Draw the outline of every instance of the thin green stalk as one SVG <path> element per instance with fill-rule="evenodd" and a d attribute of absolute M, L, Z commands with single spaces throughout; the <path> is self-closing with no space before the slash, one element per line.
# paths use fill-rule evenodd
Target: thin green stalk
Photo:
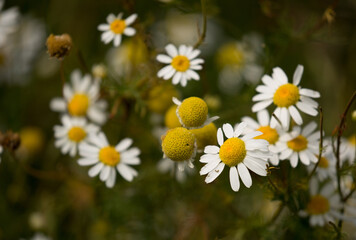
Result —
<path fill-rule="evenodd" d="M 203 28 L 202 32 L 199 36 L 199 38 L 198 40 L 194 46 L 194 48 L 198 48 L 204 41 L 206 36 L 207 26 L 207 17 L 206 4 L 206 0 L 201 0 L 202 11 L 203 19 Z"/>

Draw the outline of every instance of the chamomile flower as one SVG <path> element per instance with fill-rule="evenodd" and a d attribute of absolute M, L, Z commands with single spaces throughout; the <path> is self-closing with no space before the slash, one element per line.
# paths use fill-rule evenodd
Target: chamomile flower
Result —
<path fill-rule="evenodd" d="M 297 109 L 311 116 L 316 116 L 318 113 L 317 109 L 318 103 L 311 98 L 320 98 L 320 92 L 315 91 L 298 86 L 301 80 L 303 72 L 303 66 L 298 65 L 293 76 L 293 83 L 288 83 L 288 78 L 282 69 L 278 67 L 273 69 L 272 77 L 265 75 L 261 78 L 264 85 L 260 85 L 255 89 L 260 94 L 255 95 L 252 100 L 257 103 L 251 108 L 254 113 L 266 108 L 273 103 L 276 107 L 274 113 L 281 122 L 284 128 L 289 128 L 290 116 L 295 121 L 297 125 L 301 125 L 303 121 L 301 116 Z M 274 117 L 271 121 L 271 126 L 275 128 L 277 121 Z"/>
<path fill-rule="evenodd" d="M 131 182 L 138 174 L 136 170 L 128 165 L 137 165 L 141 162 L 138 156 L 140 154 L 140 150 L 135 147 L 130 147 L 134 141 L 128 137 L 122 140 L 115 146 L 110 145 L 105 135 L 102 133 L 91 135 L 89 137 L 89 143 L 84 143 L 79 146 L 79 152 L 81 157 L 78 161 L 78 164 L 82 166 L 87 166 L 94 165 L 89 171 L 89 176 L 92 177 L 99 175 L 101 181 L 105 182 L 107 187 L 111 188 L 114 186 L 116 178 L 116 169 L 124 179 Z"/>
<path fill-rule="evenodd" d="M 195 136 L 188 130 L 182 127 L 178 127 L 173 129 L 168 130 L 166 134 L 162 138 L 162 150 L 164 154 L 162 158 L 167 158 L 175 162 L 176 162 L 179 171 L 184 171 L 185 167 L 194 168 L 194 166 L 192 163 L 194 158 L 196 154 L 196 149 L 197 149 Z"/>
<path fill-rule="evenodd" d="M 188 130 L 192 133 L 193 133 L 196 138 L 197 144 L 197 149 L 200 151 L 204 150 L 205 146 L 210 145 L 216 145 L 217 143 L 216 135 L 217 131 L 217 129 L 214 123 L 210 123 L 210 124 L 204 126 L 204 127 L 196 129 L 194 129 Z"/>
<path fill-rule="evenodd" d="M 325 144 L 325 150 L 321 157 L 320 161 L 316 170 L 316 174 L 317 178 L 321 181 L 325 180 L 328 178 L 335 178 L 336 174 L 336 170 L 335 167 L 336 163 L 336 159 L 331 145 L 331 141 L 328 139 L 324 139 Z M 311 165 L 307 168 L 311 173 L 312 169 L 313 171 L 314 165 Z M 318 153 L 316 156 L 318 157 Z"/>
<path fill-rule="evenodd" d="M 341 145 L 340 148 L 343 151 L 340 151 L 340 157 L 342 161 L 346 161 L 350 164 L 351 164 L 355 163 L 356 157 L 356 134 L 352 134 L 348 139 L 342 139 Z"/>
<path fill-rule="evenodd" d="M 234 191 L 238 191 L 240 187 L 240 182 L 239 177 L 240 177 L 245 186 L 249 188 L 252 184 L 252 179 L 248 169 L 261 176 L 266 176 L 267 174 L 266 168 L 268 156 L 268 141 L 261 139 L 253 139 L 257 136 L 261 135 L 263 133 L 257 131 L 246 134 L 243 137 L 239 138 L 247 126 L 247 123 L 242 122 L 234 128 L 229 124 L 224 124 L 223 127 L 218 129 L 217 134 L 217 140 L 220 147 L 213 145 L 206 146 L 204 150 L 204 155 L 200 158 L 200 162 L 207 164 L 200 170 L 200 175 L 208 174 L 205 179 L 205 183 L 210 183 L 216 179 L 221 173 L 226 165 L 230 167 L 230 181 L 231 187 Z M 224 141 L 224 135 L 228 139 Z"/>
<path fill-rule="evenodd" d="M 71 75 L 71 87 L 69 84 L 65 84 L 63 88 L 63 94 L 64 98 L 56 98 L 51 101 L 50 106 L 53 111 L 64 113 L 69 113 L 70 116 L 77 117 L 84 117 L 86 116 L 92 121 L 99 124 L 103 124 L 107 118 L 105 111 L 107 104 L 105 100 L 99 100 L 100 94 L 100 84 L 92 80 L 89 74 L 82 77 L 79 70 L 75 70 Z"/>
<path fill-rule="evenodd" d="M 271 153 L 271 158 L 270 156 L 269 161 L 274 165 L 278 165 L 279 163 L 279 159 L 278 155 L 275 151 L 276 147 L 276 145 L 282 132 L 282 130 L 278 127 L 272 128 L 270 125 L 270 121 L 271 119 L 267 110 L 261 110 L 261 111 L 257 113 L 257 120 L 259 121 L 256 121 L 250 117 L 244 117 L 243 116 L 242 121 L 247 123 L 246 132 L 246 133 L 254 131 L 258 131 L 262 132 L 262 135 L 255 137 L 255 139 L 264 139 L 268 141 L 269 143 L 269 149 Z"/>
<path fill-rule="evenodd" d="M 56 139 L 55 146 L 61 149 L 62 154 L 67 154 L 68 152 L 70 156 L 73 157 L 77 154 L 77 150 L 80 143 L 88 143 L 88 136 L 91 134 L 95 134 L 99 131 L 99 127 L 93 124 L 89 124 L 85 118 L 81 118 L 69 117 L 68 115 L 64 115 L 61 119 L 62 125 L 60 126 L 58 125 L 54 127 L 55 135 Z"/>
<path fill-rule="evenodd" d="M 328 182 L 320 189 L 318 188 L 318 184 L 317 180 L 313 178 L 310 182 L 310 198 L 308 203 L 306 209 L 299 212 L 299 215 L 304 217 L 309 216 L 309 222 L 311 226 L 318 226 L 322 227 L 330 222 L 334 222 L 335 218 L 337 218 L 338 214 L 338 210 L 340 207 L 340 202 L 336 190 L 332 184 Z"/>
<path fill-rule="evenodd" d="M 179 82 L 184 88 L 187 84 L 187 81 L 193 79 L 198 81 L 200 79 L 199 75 L 194 70 L 201 70 L 202 68 L 201 64 L 204 63 L 204 59 L 196 58 L 200 53 L 200 50 L 192 48 L 192 46 L 180 45 L 178 49 L 172 44 L 168 44 L 165 48 L 168 54 L 169 55 L 160 54 L 156 57 L 158 61 L 165 64 L 169 64 L 160 70 L 157 74 L 157 76 L 166 80 L 167 80 L 173 77 L 172 82 L 176 86 Z"/>
<path fill-rule="evenodd" d="M 281 161 L 282 160 L 289 159 L 292 167 L 295 168 L 298 164 L 298 159 L 305 165 L 309 165 L 311 162 L 316 163 L 318 160 L 317 155 L 319 151 L 319 142 L 320 134 L 318 131 L 314 132 L 318 125 L 314 122 L 310 122 L 310 123 L 302 129 L 299 125 L 294 127 L 291 132 L 283 134 L 280 138 L 279 142 L 276 146 L 276 151 L 280 153 L 279 157 Z"/>
<path fill-rule="evenodd" d="M 177 98 L 173 97 L 172 99 L 174 103 L 178 106 L 176 112 L 178 118 L 183 127 L 190 128 L 190 129 L 199 128 L 208 124 L 214 121 L 220 117 L 217 117 L 217 116 L 209 118 L 208 115 L 208 107 L 204 100 L 200 98 L 196 97 L 191 97 L 187 98 L 182 102 L 180 102 Z"/>
<path fill-rule="evenodd" d="M 175 128 L 177 127 L 181 127 L 181 124 L 178 118 L 176 113 L 177 111 L 177 107 L 176 105 L 172 105 L 167 111 L 165 114 L 164 119 L 165 126 L 169 129 Z"/>
<path fill-rule="evenodd" d="M 127 36 L 131 36 L 135 35 L 136 31 L 134 28 L 128 26 L 130 25 L 136 20 L 137 16 L 137 14 L 133 14 L 128 17 L 129 18 L 123 19 L 122 20 L 123 13 L 119 13 L 117 17 L 113 14 L 109 14 L 106 20 L 107 20 L 107 24 L 101 24 L 98 26 L 98 30 L 103 32 L 101 36 L 101 40 L 106 44 L 107 44 L 112 41 L 114 42 L 114 46 L 117 47 L 121 44 L 122 38 L 122 34 L 126 35 Z"/>

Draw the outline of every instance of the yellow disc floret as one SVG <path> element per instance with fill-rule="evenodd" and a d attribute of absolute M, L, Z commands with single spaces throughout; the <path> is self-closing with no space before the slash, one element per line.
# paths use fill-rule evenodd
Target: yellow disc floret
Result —
<path fill-rule="evenodd" d="M 39 151 L 42 147 L 44 143 L 44 137 L 45 139 L 43 132 L 40 128 L 34 127 L 26 127 L 20 131 L 20 135 L 21 141 L 20 149 L 23 149 L 28 152 L 28 153 L 33 154 Z"/>
<path fill-rule="evenodd" d="M 259 131 L 263 133 L 262 135 L 255 137 L 255 139 L 263 139 L 268 141 L 270 143 L 268 144 L 273 144 L 277 142 L 279 138 L 279 135 L 276 129 L 272 128 L 269 126 L 262 126 L 256 130 Z"/>
<path fill-rule="evenodd" d="M 287 142 L 287 146 L 291 149 L 296 152 L 298 152 L 302 151 L 306 149 L 308 145 L 308 141 L 304 136 L 300 135 L 295 138 Z"/>
<path fill-rule="evenodd" d="M 193 133 L 196 138 L 197 144 L 197 148 L 199 149 L 203 149 L 208 145 L 216 145 L 217 143 L 216 132 L 217 134 L 217 129 L 214 123 L 210 123 L 202 128 L 189 130 L 192 134 Z"/>
<path fill-rule="evenodd" d="M 322 156 L 318 165 L 318 167 L 323 168 L 325 169 L 329 167 L 329 162 L 327 158 L 323 157 Z"/>
<path fill-rule="evenodd" d="M 208 109 L 207 105 L 203 99 L 196 97 L 192 97 L 185 99 L 178 108 L 178 113 L 180 120 L 181 124 L 189 128 L 190 127 L 199 127 L 203 125 L 207 118 L 208 113 Z"/>
<path fill-rule="evenodd" d="M 165 113 L 168 109 L 173 103 L 172 101 L 172 97 L 178 97 L 178 93 L 177 90 L 170 84 L 162 83 L 153 87 L 152 87 L 148 93 L 148 97 L 147 104 L 148 108 L 153 112 L 161 114 Z"/>
<path fill-rule="evenodd" d="M 237 165 L 243 161 L 246 155 L 246 150 L 244 141 L 238 138 L 228 138 L 223 144 L 220 148 L 219 155 L 221 160 L 227 165 L 231 167 Z"/>
<path fill-rule="evenodd" d="M 106 146 L 108 147 L 103 147 L 99 152 L 99 160 L 103 163 L 110 166 L 116 166 L 120 161 L 120 154 L 115 148 L 111 146 Z"/>
<path fill-rule="evenodd" d="M 190 63 L 189 59 L 185 56 L 181 55 L 177 55 L 177 56 L 173 58 L 171 64 L 174 69 L 181 72 L 184 72 L 189 69 L 190 65 Z"/>
<path fill-rule="evenodd" d="M 69 102 L 67 107 L 69 112 L 72 116 L 82 116 L 86 115 L 87 110 L 89 106 L 89 99 L 87 95 L 86 94 L 82 94 L 76 93 Z"/>
<path fill-rule="evenodd" d="M 300 97 L 299 91 L 298 87 L 292 84 L 288 83 L 288 84 L 281 85 L 276 91 L 274 94 L 273 99 L 274 104 L 278 106 L 279 107 L 288 107 L 297 103 Z"/>
<path fill-rule="evenodd" d="M 166 135 L 162 137 L 162 149 L 165 155 L 169 158 L 174 161 L 183 161 L 191 159 L 193 155 L 195 148 L 195 138 L 193 134 L 186 129 L 181 127 L 179 127 L 167 131 Z"/>
<path fill-rule="evenodd" d="M 68 132 L 68 138 L 72 141 L 78 143 L 82 141 L 86 136 L 87 135 L 83 128 L 75 126 L 76 127 L 72 127 Z"/>
<path fill-rule="evenodd" d="M 122 34 L 124 31 L 126 27 L 126 24 L 124 20 L 116 19 L 110 24 L 110 27 L 111 31 L 115 33 L 116 34 Z"/>
<path fill-rule="evenodd" d="M 312 215 L 318 215 L 323 214 L 329 211 L 330 207 L 328 199 L 321 195 L 314 195 L 316 196 L 312 196 L 307 206 L 307 212 Z"/>
<path fill-rule="evenodd" d="M 176 113 L 177 106 L 176 105 L 172 105 L 168 110 L 165 115 L 165 126 L 171 129 L 172 128 L 181 127 L 181 123 L 180 123 Z"/>

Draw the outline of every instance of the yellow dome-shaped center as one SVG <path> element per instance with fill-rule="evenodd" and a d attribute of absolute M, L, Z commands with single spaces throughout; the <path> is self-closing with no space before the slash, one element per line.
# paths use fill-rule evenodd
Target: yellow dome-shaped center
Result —
<path fill-rule="evenodd" d="M 297 152 L 301 151 L 306 149 L 308 144 L 308 141 L 304 136 L 300 135 L 295 138 L 287 142 L 287 146 L 294 151 Z"/>
<path fill-rule="evenodd" d="M 87 135 L 83 128 L 79 127 L 72 127 L 68 132 L 68 138 L 72 141 L 78 143 L 82 141 L 86 136 Z"/>
<path fill-rule="evenodd" d="M 239 68 L 244 65 L 245 59 L 245 58 L 243 50 L 235 43 L 228 43 L 221 47 L 218 52 L 217 57 L 217 62 L 219 66 L 221 68 L 228 65 L 229 66 Z"/>
<path fill-rule="evenodd" d="M 89 106 L 89 97 L 85 94 L 75 94 L 72 98 L 68 104 L 68 109 L 69 113 L 73 116 L 82 116 L 86 115 L 87 110 Z"/>
<path fill-rule="evenodd" d="M 325 169 L 329 167 L 329 162 L 327 158 L 323 157 L 322 156 L 318 165 L 320 168 L 324 168 Z"/>
<path fill-rule="evenodd" d="M 197 144 L 197 148 L 199 149 L 203 149 L 208 145 L 215 145 L 217 144 L 217 140 L 216 136 L 217 132 L 217 129 L 214 123 L 210 123 L 202 128 L 189 130 L 192 134 L 193 133 L 196 138 Z"/>
<path fill-rule="evenodd" d="M 298 87 L 292 84 L 288 83 L 288 84 L 281 85 L 276 91 L 274 94 L 273 100 L 274 104 L 278 106 L 279 107 L 288 107 L 292 105 L 296 104 L 299 99 L 300 95 L 299 96 L 299 91 Z"/>
<path fill-rule="evenodd" d="M 177 106 L 175 105 L 174 105 L 169 108 L 170 109 L 166 112 L 165 117 L 165 123 L 166 127 L 170 128 L 170 129 L 178 127 L 181 127 L 181 123 L 180 123 L 176 113 Z"/>
<path fill-rule="evenodd" d="M 199 127 L 203 125 L 207 118 L 208 114 L 208 109 L 207 105 L 203 99 L 196 97 L 191 97 L 186 99 L 185 99 L 178 108 L 178 112 L 180 120 L 183 125 L 187 127 Z"/>
<path fill-rule="evenodd" d="M 167 131 L 166 135 L 162 137 L 162 149 L 166 156 L 172 160 L 175 161 L 182 161 L 191 159 L 195 149 L 195 136 L 186 129 L 181 127 L 179 127 Z"/>
<path fill-rule="evenodd" d="M 108 147 L 101 148 L 101 149 L 99 153 L 99 160 L 103 163 L 110 166 L 116 166 L 120 161 L 120 154 L 115 148 L 111 146 L 106 146 Z"/>
<path fill-rule="evenodd" d="M 227 165 L 231 167 L 237 165 L 243 161 L 246 155 L 246 150 L 244 141 L 238 138 L 231 138 L 227 140 L 226 140 L 220 148 L 219 155 L 221 160 Z"/>
<path fill-rule="evenodd" d="M 183 72 L 184 72 L 189 69 L 190 65 L 190 63 L 189 59 L 185 56 L 181 55 L 177 55 L 177 56 L 173 58 L 171 63 L 172 67 L 178 71 Z"/>
<path fill-rule="evenodd" d="M 323 214 L 329 211 L 330 207 L 330 205 L 328 199 L 321 195 L 314 195 L 316 196 L 312 196 L 307 206 L 307 212 L 312 215 L 316 215 Z"/>
<path fill-rule="evenodd" d="M 122 34 L 124 31 L 126 27 L 126 24 L 124 20 L 116 19 L 110 24 L 110 27 L 111 31 L 115 33 L 116 34 Z"/>
<path fill-rule="evenodd" d="M 272 128 L 269 126 L 262 126 L 256 130 L 259 131 L 263 133 L 262 135 L 255 137 L 255 139 L 263 139 L 268 141 L 270 143 L 268 144 L 273 144 L 277 142 L 279 138 L 279 135 L 276 129 Z"/>

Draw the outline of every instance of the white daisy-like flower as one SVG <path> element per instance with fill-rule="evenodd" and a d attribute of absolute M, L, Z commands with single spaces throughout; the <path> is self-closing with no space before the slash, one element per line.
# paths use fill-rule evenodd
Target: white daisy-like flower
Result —
<path fill-rule="evenodd" d="M 96 123 L 101 124 L 105 123 L 107 116 L 105 112 L 107 105 L 106 101 L 102 100 L 99 100 L 100 94 L 100 86 L 98 82 L 92 80 L 91 76 L 87 74 L 82 77 L 79 70 L 74 70 L 71 75 L 71 87 L 69 84 L 65 84 L 63 88 L 63 94 L 64 98 L 55 98 L 51 101 L 50 106 L 53 111 L 64 113 L 68 113 L 74 117 L 83 117 L 87 116 L 90 120 Z"/>
<path fill-rule="evenodd" d="M 201 128 L 220 118 L 217 116 L 209 117 L 208 112 L 208 107 L 206 103 L 203 99 L 196 97 L 190 97 L 183 100 L 183 102 L 179 101 L 179 100 L 173 96 L 172 101 L 178 106 L 176 110 L 176 114 L 182 126 L 189 129 Z"/>
<path fill-rule="evenodd" d="M 179 82 L 184 88 L 187 84 L 187 81 L 193 79 L 198 81 L 200 79 L 199 75 L 194 70 L 201 70 L 202 68 L 201 64 L 204 63 L 204 59 L 196 58 L 200 53 L 200 50 L 192 48 L 192 46 L 180 45 L 178 49 L 172 44 L 168 44 L 165 48 L 168 55 L 161 54 L 157 55 L 157 60 L 162 63 L 169 64 L 161 69 L 157 74 L 157 76 L 166 80 L 167 80 L 173 77 L 172 82 L 176 86 Z"/>
<path fill-rule="evenodd" d="M 297 125 L 301 125 L 303 121 L 301 116 L 297 109 L 311 116 L 316 116 L 318 113 L 317 109 L 318 103 L 311 98 L 320 98 L 320 92 L 315 91 L 298 86 L 301 80 L 304 69 L 302 65 L 298 65 L 293 76 L 293 83 L 288 83 L 288 79 L 285 73 L 281 68 L 277 67 L 273 69 L 272 77 L 265 75 L 261 78 L 264 85 L 257 86 L 256 90 L 260 94 L 255 95 L 252 100 L 257 103 L 251 108 L 254 113 L 266 108 L 273 103 L 276 107 L 274 113 L 281 122 L 284 128 L 289 128 L 290 116 L 295 121 Z M 276 126 L 277 120 L 273 118 L 270 123 L 272 127 Z"/>
<path fill-rule="evenodd" d="M 279 141 L 276 146 L 273 150 L 280 153 L 279 158 L 281 160 L 289 159 L 292 167 L 295 168 L 298 164 L 298 159 L 305 165 L 309 165 L 311 162 L 316 163 L 318 160 L 317 156 L 319 151 L 319 141 L 320 135 L 319 131 L 315 132 L 313 131 L 317 128 L 317 124 L 314 122 L 311 122 L 303 128 L 302 130 L 300 126 L 295 126 L 290 133 L 286 133 L 281 136 Z"/>
<path fill-rule="evenodd" d="M 279 160 L 278 153 L 274 152 L 273 152 L 276 148 L 279 138 L 283 133 L 282 129 L 278 126 L 274 127 L 274 128 L 270 126 L 270 121 L 271 119 L 267 110 L 262 110 L 257 113 L 257 120 L 259 121 L 256 121 L 250 117 L 244 117 L 243 116 L 242 121 L 247 123 L 247 128 L 246 126 L 245 132 L 247 133 L 255 131 L 259 131 L 263 134 L 254 138 L 257 139 L 264 139 L 268 141 L 269 143 L 269 149 L 271 153 L 271 158 L 270 156 L 269 160 L 273 165 L 277 165 L 279 164 Z"/>
<path fill-rule="evenodd" d="M 194 168 L 188 167 L 189 168 L 183 167 L 183 172 L 182 169 L 181 171 L 182 167 L 181 165 L 179 170 L 177 163 L 168 158 L 162 158 L 158 163 L 157 167 L 160 172 L 165 173 L 169 173 L 175 176 L 176 180 L 180 182 L 184 182 L 186 180 L 187 176 L 188 175 L 194 173 Z"/>
<path fill-rule="evenodd" d="M 7 41 L 8 35 L 12 33 L 17 29 L 19 21 L 20 14 L 16 6 L 9 9 L 5 10 L 2 11 L 3 5 L 4 7 L 5 2 L 4 0 L 0 0 L 0 46 L 2 47 Z"/>
<path fill-rule="evenodd" d="M 88 143 L 88 138 L 90 134 L 95 134 L 99 131 L 99 127 L 93 124 L 87 123 L 87 120 L 85 118 L 81 118 L 69 117 L 68 115 L 64 115 L 61 119 L 62 125 L 60 126 L 58 125 L 54 127 L 55 135 L 56 139 L 55 146 L 61 149 L 62 154 L 67 154 L 68 152 L 70 156 L 74 157 L 77 153 L 78 146 L 82 143 Z"/>
<path fill-rule="evenodd" d="M 219 128 L 217 132 L 217 140 L 220 147 L 211 145 L 205 147 L 204 152 L 205 154 L 200 157 L 200 162 L 207 164 L 200 170 L 200 175 L 208 174 L 205 179 L 205 183 L 210 183 L 216 179 L 221 173 L 226 165 L 230 167 L 230 184 L 233 191 L 238 191 L 240 187 L 240 182 L 239 177 L 240 177 L 245 186 L 249 188 L 252 184 L 252 179 L 248 169 L 261 176 L 267 176 L 266 165 L 268 164 L 267 160 L 269 156 L 268 149 L 268 141 L 261 139 L 253 139 L 263 133 L 256 131 L 246 134 L 240 138 L 239 137 L 244 131 L 247 126 L 243 121 L 234 128 L 229 124 L 224 124 L 222 128 Z M 224 142 L 224 133 L 227 139 Z"/>
<path fill-rule="evenodd" d="M 141 162 L 139 157 L 140 151 L 137 147 L 130 147 L 134 141 L 128 137 L 122 140 L 115 146 L 110 145 L 104 133 L 100 132 L 99 134 L 89 135 L 89 143 L 84 143 L 79 146 L 79 153 L 81 157 L 78 161 L 78 165 L 85 166 L 94 165 L 89 171 L 89 176 L 92 177 L 99 175 L 101 181 L 105 182 L 107 187 L 111 188 L 114 186 L 116 178 L 116 169 L 124 179 L 131 182 L 138 174 L 136 170 L 128 165 L 137 165 Z"/>
<path fill-rule="evenodd" d="M 343 162 L 346 161 L 350 164 L 354 164 L 356 159 L 356 134 L 352 134 L 348 139 L 343 139 L 341 140 L 340 151 L 340 158 Z"/>
<path fill-rule="evenodd" d="M 318 185 L 319 185 L 318 181 L 313 177 L 310 182 L 310 198 L 308 203 L 306 209 L 299 212 L 299 216 L 305 217 L 309 216 L 309 222 L 311 226 L 318 226 L 322 227 L 330 222 L 334 222 L 338 215 L 338 210 L 340 206 L 339 196 L 338 196 L 335 188 L 331 182 L 327 182 L 320 190 Z"/>
<path fill-rule="evenodd" d="M 106 44 L 110 43 L 112 41 L 114 42 L 114 46 L 117 47 L 121 44 L 122 38 L 122 34 L 126 35 L 127 36 L 131 36 L 135 35 L 136 31 L 134 28 L 128 26 L 130 25 L 136 20 L 137 16 L 137 14 L 133 14 L 128 17 L 129 18 L 123 19 L 122 20 L 123 13 L 119 13 L 117 17 L 113 14 L 109 14 L 106 20 L 107 20 L 107 24 L 101 24 L 98 26 L 98 30 L 103 32 L 101 36 L 101 40 Z"/>
<path fill-rule="evenodd" d="M 323 181 L 327 179 L 328 178 L 335 178 L 336 174 L 336 170 L 335 168 L 336 164 L 336 160 L 331 144 L 331 140 L 329 139 L 324 139 L 325 145 L 324 143 L 325 149 L 325 150 L 322 154 L 321 158 L 315 173 L 316 173 L 317 178 L 321 181 Z M 309 172 L 313 171 L 314 166 L 312 163 L 308 168 Z M 316 156 L 318 157 L 318 153 Z"/>

